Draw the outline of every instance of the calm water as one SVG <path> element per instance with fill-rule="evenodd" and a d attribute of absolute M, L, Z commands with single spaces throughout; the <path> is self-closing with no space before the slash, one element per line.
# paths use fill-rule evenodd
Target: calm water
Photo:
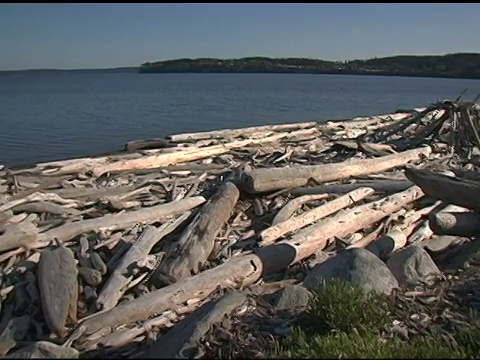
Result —
<path fill-rule="evenodd" d="M 170 134 L 235 127 L 314 120 L 318 121 L 392 112 L 399 108 L 410 108 L 427 105 L 439 99 L 454 99 L 465 87 L 470 89 L 463 99 L 473 99 L 480 90 L 480 80 L 470 80 L 331 75 L 261 74 L 191 74 L 81 73 L 20 73 L 0 75 L 0 164 L 11 166 L 88 155 L 122 149 L 126 141 L 143 138 L 162 137 Z"/>

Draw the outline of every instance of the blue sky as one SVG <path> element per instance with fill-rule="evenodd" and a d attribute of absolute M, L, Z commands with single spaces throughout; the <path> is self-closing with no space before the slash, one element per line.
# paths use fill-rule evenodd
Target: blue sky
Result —
<path fill-rule="evenodd" d="M 480 52 L 480 4 L 0 4 L 0 70 L 43 68 L 94 68 L 128 66 L 137 66 L 144 62 L 184 57 L 217 57 L 226 58 L 250 56 L 293 57 L 310 57 L 331 60 L 378 57 L 401 54 L 441 54 L 457 52 Z"/>

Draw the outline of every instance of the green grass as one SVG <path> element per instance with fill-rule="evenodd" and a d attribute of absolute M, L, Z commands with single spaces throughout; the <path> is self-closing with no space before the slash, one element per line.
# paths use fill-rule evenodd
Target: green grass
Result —
<path fill-rule="evenodd" d="M 274 351 L 269 354 L 273 358 L 380 358 L 384 359 L 399 358 L 477 358 L 480 353 L 480 322 L 476 319 L 474 326 L 460 329 L 454 332 L 452 341 L 447 341 L 439 335 L 416 336 L 406 342 L 398 337 L 388 338 L 384 337 L 386 326 L 392 323 L 394 300 L 385 296 L 372 293 L 367 293 L 358 287 L 337 281 L 324 283 L 313 290 L 313 297 L 309 308 L 294 325 L 291 334 L 277 343 Z"/>

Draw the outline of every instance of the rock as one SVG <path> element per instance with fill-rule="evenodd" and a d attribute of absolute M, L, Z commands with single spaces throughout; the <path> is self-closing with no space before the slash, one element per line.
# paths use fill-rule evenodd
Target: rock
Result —
<path fill-rule="evenodd" d="M 356 283 L 362 288 L 369 291 L 373 290 L 379 293 L 390 294 L 393 289 L 398 287 L 398 282 L 386 265 L 379 258 L 369 251 L 363 248 L 351 249 L 331 258 L 325 262 L 314 267 L 304 280 L 303 285 L 310 289 L 323 280 L 330 280 L 337 278 L 349 283 Z"/>
<path fill-rule="evenodd" d="M 56 358 L 60 358 L 79 359 L 79 353 L 76 349 L 69 347 L 64 347 L 45 341 L 38 341 L 24 347 L 18 350 L 7 356 L 7 358 L 12 359 L 18 359 L 22 358 L 25 359 L 32 358 L 41 359 Z"/>
<path fill-rule="evenodd" d="M 440 252 L 447 249 L 448 248 L 453 244 L 459 241 L 459 237 L 457 236 L 443 235 L 441 236 L 435 236 L 428 240 L 424 242 L 424 248 L 429 251 L 429 252 L 434 253 Z"/>
<path fill-rule="evenodd" d="M 277 292 L 277 296 L 274 302 L 274 305 L 277 310 L 287 310 L 290 312 L 297 314 L 303 311 L 307 308 L 311 295 L 310 291 L 307 290 L 304 286 L 300 285 L 288 285 Z"/>
<path fill-rule="evenodd" d="M 412 245 L 393 254 L 388 260 L 386 264 L 401 285 L 416 284 L 423 282 L 427 283 L 431 281 L 433 277 L 438 276 L 442 274 L 425 249 L 417 245 Z"/>

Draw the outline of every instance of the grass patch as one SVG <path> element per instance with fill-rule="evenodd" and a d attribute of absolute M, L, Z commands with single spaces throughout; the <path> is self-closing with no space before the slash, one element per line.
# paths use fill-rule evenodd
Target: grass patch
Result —
<path fill-rule="evenodd" d="M 389 338 L 383 336 L 388 325 L 392 323 L 394 299 L 371 292 L 367 293 L 357 286 L 338 281 L 333 281 L 328 283 L 323 283 L 312 291 L 313 295 L 309 308 L 298 320 L 294 325 L 291 334 L 277 344 L 270 356 L 277 358 L 379 358 L 385 359 L 400 358 L 476 358 L 480 352 L 480 323 L 477 319 L 472 326 L 457 329 L 452 335 L 451 341 L 447 341 L 440 335 L 428 335 L 416 336 L 406 342 L 398 337 Z"/>

